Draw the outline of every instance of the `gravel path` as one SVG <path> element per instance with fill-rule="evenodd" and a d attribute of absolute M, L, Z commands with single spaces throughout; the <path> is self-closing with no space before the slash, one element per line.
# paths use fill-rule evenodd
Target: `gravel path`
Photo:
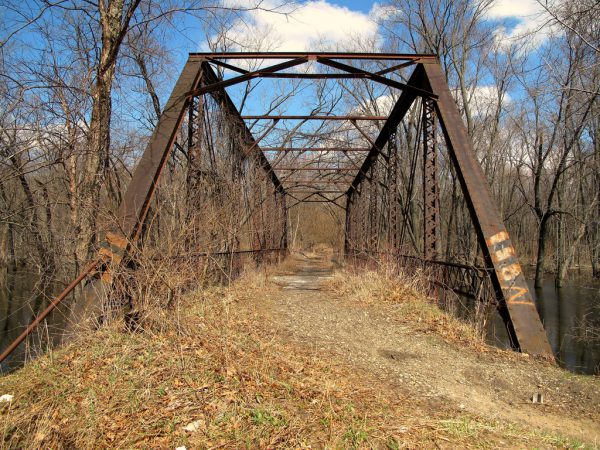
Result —
<path fill-rule="evenodd" d="M 433 407 L 437 405 L 466 411 L 489 419 L 515 422 L 523 425 L 557 431 L 574 438 L 600 443 L 600 380 L 596 377 L 575 376 L 559 368 L 510 352 L 495 350 L 483 353 L 450 345 L 434 334 L 415 333 L 398 319 L 398 310 L 392 305 L 366 305 L 333 297 L 327 290 L 324 282 L 331 277 L 335 269 L 328 255 L 324 253 L 315 255 L 294 255 L 269 280 L 280 288 L 269 291 L 257 307 L 260 317 L 266 320 L 282 339 L 288 339 L 357 368 L 374 373 L 386 388 L 393 387 L 400 396 L 416 396 Z M 544 397 L 543 404 L 532 403 L 531 397 L 540 392 Z"/>

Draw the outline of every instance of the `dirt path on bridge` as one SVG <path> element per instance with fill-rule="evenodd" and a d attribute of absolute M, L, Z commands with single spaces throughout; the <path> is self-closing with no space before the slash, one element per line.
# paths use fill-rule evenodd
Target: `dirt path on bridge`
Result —
<path fill-rule="evenodd" d="M 274 272 L 268 280 L 279 288 L 269 290 L 254 307 L 254 316 L 267 324 L 279 339 L 308 348 L 316 353 L 346 365 L 351 370 L 367 372 L 379 379 L 381 390 L 400 397 L 418 398 L 434 410 L 443 407 L 493 420 L 514 423 L 522 427 L 553 431 L 586 442 L 600 445 L 600 385 L 598 378 L 573 375 L 566 371 L 515 353 L 490 348 L 483 352 L 450 344 L 433 333 L 416 333 L 398 318 L 398 309 L 392 304 L 365 304 L 334 296 L 326 284 L 337 270 L 329 252 L 324 251 L 318 254 L 294 255 Z M 532 403 L 532 395 L 543 394 L 543 403 Z"/>

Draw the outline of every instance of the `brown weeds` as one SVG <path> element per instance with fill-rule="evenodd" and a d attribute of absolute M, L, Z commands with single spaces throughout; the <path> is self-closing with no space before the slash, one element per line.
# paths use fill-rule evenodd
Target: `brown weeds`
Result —
<path fill-rule="evenodd" d="M 366 270 L 355 272 L 349 270 L 337 272 L 327 286 L 332 293 L 339 298 L 362 303 L 392 304 L 397 307 L 397 319 L 405 323 L 415 332 L 431 333 L 439 336 L 448 342 L 478 349 L 484 352 L 490 348 L 484 344 L 482 335 L 473 327 L 439 308 L 433 299 L 427 295 L 427 283 L 425 277 L 420 273 L 409 274 L 393 267 L 384 266 L 376 270 Z"/>
<path fill-rule="evenodd" d="M 188 291 L 181 299 L 158 315 L 145 315 L 136 333 L 127 332 L 116 322 L 96 332 L 84 335 L 64 348 L 39 359 L 13 374 L 0 378 L 0 392 L 15 394 L 11 404 L 0 404 L 0 438 L 4 446 L 10 448 L 176 448 L 344 448 L 493 447 L 500 441 L 526 445 L 530 435 L 501 424 L 490 424 L 439 404 L 434 406 L 377 383 L 371 373 L 361 373 L 308 348 L 276 338 L 276 333 L 256 319 L 254 312 L 266 290 L 275 288 L 266 284 L 264 272 L 245 273 L 231 288 L 207 288 Z M 370 273 L 363 278 L 351 277 L 345 282 L 357 289 L 366 283 L 373 289 L 362 287 L 361 294 L 374 291 L 371 301 L 393 301 L 413 305 L 415 315 L 434 309 L 421 305 L 425 298 L 415 286 L 402 288 L 385 277 Z M 349 296 L 354 290 L 336 282 L 338 293 Z M 470 434 L 464 434 L 452 421 L 470 424 Z M 431 326 L 442 313 L 432 313 L 423 320 Z M 538 436 L 535 441 L 554 445 L 555 440 L 541 441 Z"/>

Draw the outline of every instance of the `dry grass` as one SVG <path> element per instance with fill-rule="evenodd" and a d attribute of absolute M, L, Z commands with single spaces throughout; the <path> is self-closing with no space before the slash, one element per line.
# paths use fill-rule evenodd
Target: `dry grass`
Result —
<path fill-rule="evenodd" d="M 6 448 L 173 448 L 184 445 L 188 448 L 385 448 L 449 447 L 453 448 L 557 446 L 571 445 L 557 437 L 536 435 L 499 423 L 490 423 L 447 408 L 443 405 L 430 405 L 414 398 L 401 396 L 391 388 L 382 390 L 369 374 L 357 372 L 330 360 L 325 356 L 278 340 L 254 318 L 253 310 L 268 287 L 263 274 L 246 274 L 230 289 L 215 288 L 193 291 L 164 314 L 144 317 L 142 331 L 130 334 L 113 324 L 37 361 L 10 375 L 0 378 L 0 392 L 15 395 L 12 404 L 0 404 L 0 439 Z M 367 282 L 375 291 L 373 302 L 381 298 L 411 304 L 424 297 L 414 289 L 396 287 L 386 294 L 389 284 L 370 272 L 360 283 L 358 278 L 348 280 L 352 287 Z M 432 313 L 424 321 L 429 323 L 442 316 Z M 196 431 L 185 431 L 184 427 L 192 422 Z M 349 288 L 336 284 L 340 292 L 351 292 Z M 415 300 L 405 300 L 412 291 Z"/>
<path fill-rule="evenodd" d="M 424 277 L 417 273 L 410 275 L 395 268 L 383 266 L 380 270 L 366 270 L 358 272 L 346 271 L 336 273 L 333 280 L 328 283 L 328 287 L 337 297 L 353 301 L 367 303 L 384 303 L 396 305 L 397 311 L 397 317 L 401 320 L 415 332 L 428 333 L 433 333 L 441 337 L 448 342 L 478 349 L 483 352 L 489 348 L 484 342 L 483 336 L 474 327 L 439 308 L 433 299 L 428 296 Z"/>
<path fill-rule="evenodd" d="M 580 319 L 576 320 L 575 333 L 574 338 L 580 342 L 585 343 L 600 343 L 600 324 L 593 318 L 600 317 L 600 304 L 597 304 Z"/>

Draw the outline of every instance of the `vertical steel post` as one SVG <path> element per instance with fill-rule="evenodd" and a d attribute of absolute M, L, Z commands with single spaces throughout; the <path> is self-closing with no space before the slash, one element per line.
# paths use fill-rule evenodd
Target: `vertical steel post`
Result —
<path fill-rule="evenodd" d="M 352 221 L 351 220 L 352 196 L 352 192 L 346 194 L 345 219 L 344 244 L 344 256 L 348 258 L 350 247 L 350 237 Z"/>
<path fill-rule="evenodd" d="M 424 233 L 423 237 L 424 249 L 424 260 L 435 260 L 438 255 L 439 210 L 439 189 L 437 175 L 437 163 L 435 125 L 435 105 L 433 100 L 429 99 L 423 98 L 422 103 L 423 159 L 423 190 L 424 212 Z"/>
<path fill-rule="evenodd" d="M 371 167 L 370 173 L 371 179 L 369 182 L 369 207 L 368 218 L 369 222 L 368 239 L 368 250 L 373 251 L 377 251 L 378 243 L 378 222 L 377 218 L 378 196 L 377 175 L 378 177 L 378 160 L 376 160 Z"/>
<path fill-rule="evenodd" d="M 357 239 L 361 242 L 361 251 L 368 251 L 369 248 L 368 243 L 368 226 L 369 222 L 368 205 L 368 192 L 365 192 L 365 188 L 364 183 L 360 185 L 359 200 L 360 208 L 358 212 L 357 210 L 358 215 L 361 225 L 360 234 Z"/>
<path fill-rule="evenodd" d="M 388 163 L 388 221 L 389 225 L 388 240 L 388 245 L 390 250 L 395 253 L 399 245 L 398 241 L 399 229 L 399 210 L 398 187 L 398 155 L 396 129 L 393 129 L 390 133 L 388 144 L 388 154 L 389 158 Z"/>
<path fill-rule="evenodd" d="M 287 195 L 285 191 L 281 194 L 282 198 L 281 202 L 282 224 L 282 234 L 281 247 L 287 251 L 288 247 L 288 218 L 287 199 Z"/>
<path fill-rule="evenodd" d="M 188 169 L 186 179 L 187 197 L 189 209 L 188 214 L 192 214 L 198 204 L 198 198 L 194 198 L 194 194 L 197 194 L 198 186 L 201 182 L 202 166 L 202 146 L 206 135 L 210 134 L 210 130 L 205 130 L 205 101 L 204 96 L 190 97 L 188 109 L 188 143 Z"/>

